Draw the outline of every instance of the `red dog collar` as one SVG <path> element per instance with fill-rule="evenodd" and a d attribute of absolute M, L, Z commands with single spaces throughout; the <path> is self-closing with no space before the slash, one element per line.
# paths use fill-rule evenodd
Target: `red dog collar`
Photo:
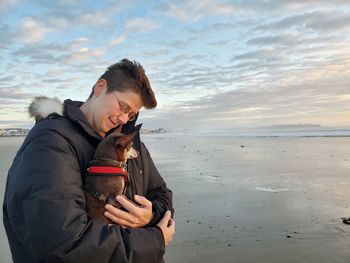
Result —
<path fill-rule="evenodd" d="M 123 169 L 119 167 L 103 166 L 92 166 L 88 168 L 87 171 L 90 174 L 104 174 L 108 175 L 109 174 L 113 175 L 114 174 L 118 174 L 127 175 L 127 172 Z"/>
<path fill-rule="evenodd" d="M 119 167 L 103 166 L 92 166 L 87 169 L 88 174 L 86 175 L 94 175 L 99 176 L 97 175 L 108 176 L 122 176 L 125 182 L 127 183 L 128 181 L 128 173 L 123 169 Z"/>

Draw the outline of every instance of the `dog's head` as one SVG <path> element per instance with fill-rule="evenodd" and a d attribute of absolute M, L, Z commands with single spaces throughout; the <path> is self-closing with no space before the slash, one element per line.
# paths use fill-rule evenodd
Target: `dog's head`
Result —
<path fill-rule="evenodd" d="M 138 132 L 137 128 L 133 133 L 126 135 L 116 131 L 107 136 L 98 146 L 95 152 L 95 160 L 108 159 L 115 160 L 119 162 L 125 162 L 131 158 L 137 158 L 138 152 L 133 148 L 132 144 L 132 140 Z"/>

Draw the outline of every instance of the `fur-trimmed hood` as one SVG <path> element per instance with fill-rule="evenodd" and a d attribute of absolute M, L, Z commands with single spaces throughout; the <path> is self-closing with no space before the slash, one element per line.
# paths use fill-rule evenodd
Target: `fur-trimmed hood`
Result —
<path fill-rule="evenodd" d="M 36 121 L 39 121 L 48 117 L 51 113 L 56 113 L 60 115 L 64 115 L 63 114 L 64 105 L 56 98 L 49 98 L 45 96 L 39 96 L 34 98 L 34 99 L 31 103 L 28 108 L 29 116 L 34 117 Z"/>

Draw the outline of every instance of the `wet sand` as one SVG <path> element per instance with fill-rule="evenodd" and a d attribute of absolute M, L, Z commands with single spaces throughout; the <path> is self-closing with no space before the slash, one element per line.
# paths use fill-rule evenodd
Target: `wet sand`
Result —
<path fill-rule="evenodd" d="M 167 263 L 184 262 L 331 262 L 350 262 L 350 225 L 342 224 L 341 217 L 350 217 L 350 138 L 260 138 L 184 136 L 168 134 L 144 135 L 143 138 L 160 172 L 174 193 L 174 200 L 176 227 L 176 234 L 172 243 L 168 246 L 165 258 Z M 0 138 L 1 153 L 0 162 L 1 166 L 0 191 L 2 201 L 6 172 L 17 147 L 14 142 L 5 142 Z M 10 262 L 6 238 L 1 224 L 0 233 L 0 262 Z"/>
<path fill-rule="evenodd" d="M 350 262 L 350 225 L 344 225 L 340 218 L 350 216 L 350 138 L 262 138 L 198 137 L 192 136 L 172 137 L 168 135 L 144 137 L 160 172 L 174 192 L 175 215 L 177 230 L 175 238 L 167 249 L 166 262 L 295 262 Z"/>
<path fill-rule="evenodd" d="M 2 209 L 4 193 L 6 182 L 7 172 L 17 151 L 24 139 L 24 137 L 0 137 L 0 205 L 1 203 L 0 217 L 1 221 L 0 226 L 0 263 L 8 263 L 12 262 L 7 239 L 5 231 L 3 224 L 2 215 Z"/>

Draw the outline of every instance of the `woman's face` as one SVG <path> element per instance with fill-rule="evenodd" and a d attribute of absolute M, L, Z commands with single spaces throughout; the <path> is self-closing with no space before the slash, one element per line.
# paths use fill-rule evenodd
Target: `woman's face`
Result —
<path fill-rule="evenodd" d="M 141 108 L 142 104 L 141 96 L 133 91 L 129 90 L 122 92 L 114 91 L 107 94 L 107 85 L 97 92 L 95 92 L 94 98 L 93 109 L 91 109 L 93 113 L 92 125 L 95 129 L 101 136 L 105 136 L 106 133 L 112 129 L 124 124 L 128 122 L 129 119 L 136 115 Z"/>

